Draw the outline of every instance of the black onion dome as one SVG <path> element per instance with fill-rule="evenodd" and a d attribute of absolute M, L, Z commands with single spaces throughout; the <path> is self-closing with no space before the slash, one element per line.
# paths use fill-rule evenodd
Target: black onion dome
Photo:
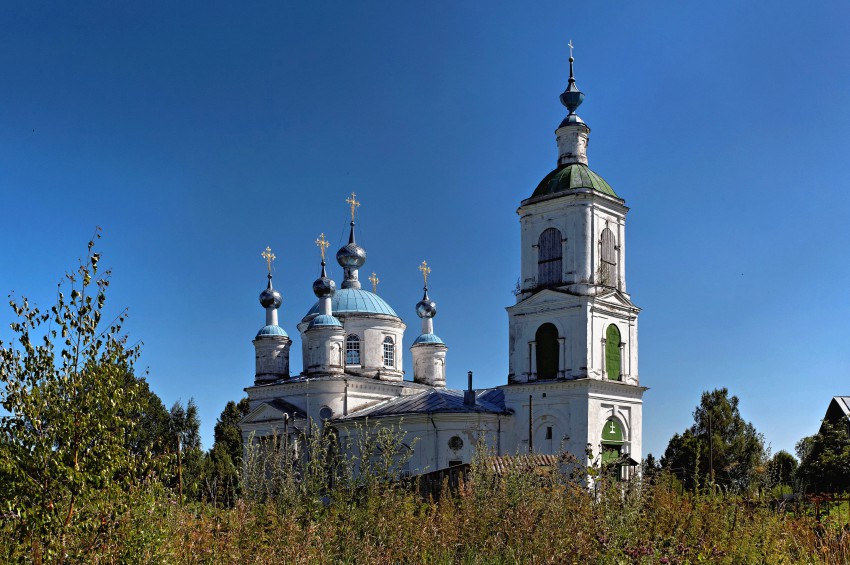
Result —
<path fill-rule="evenodd" d="M 312 288 L 315 295 L 319 298 L 333 297 L 336 290 L 335 282 L 326 275 L 325 263 L 324 259 L 321 264 L 322 265 L 322 269 L 320 277 L 314 281 Z"/>
<path fill-rule="evenodd" d="M 319 298 L 332 297 L 335 293 L 336 289 L 335 282 L 331 279 L 327 277 L 320 277 L 314 281 L 312 288 L 315 295 Z"/>
<path fill-rule="evenodd" d="M 272 287 L 271 276 L 269 274 L 269 281 L 266 289 L 260 293 L 259 299 L 263 308 L 279 308 L 282 302 L 282 295 Z"/>
<path fill-rule="evenodd" d="M 422 300 L 416 304 L 416 309 L 417 315 L 421 318 L 432 318 L 436 315 L 437 311 L 436 307 L 436 303 L 429 298 L 427 294 L 427 288 Z"/>
<path fill-rule="evenodd" d="M 354 233 L 354 222 L 352 221 L 350 225 L 351 227 L 349 241 L 346 245 L 339 249 L 336 255 L 336 258 L 340 266 L 344 268 L 360 268 L 366 262 L 366 250 L 356 244 Z"/>
<path fill-rule="evenodd" d="M 339 249 L 336 255 L 336 258 L 340 266 L 344 267 L 349 267 L 360 268 L 366 262 L 366 251 L 355 243 L 350 243 Z"/>

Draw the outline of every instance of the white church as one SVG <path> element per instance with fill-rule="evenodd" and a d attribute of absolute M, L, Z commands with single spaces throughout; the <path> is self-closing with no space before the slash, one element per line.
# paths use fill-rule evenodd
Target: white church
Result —
<path fill-rule="evenodd" d="M 583 464 L 598 465 L 611 461 L 641 461 L 642 397 L 646 389 L 639 384 L 637 322 L 638 310 L 627 293 L 625 271 L 625 202 L 603 179 L 588 167 L 587 150 L 590 128 L 575 114 L 585 95 L 576 86 L 571 55 L 569 84 L 559 98 L 569 112 L 555 131 L 558 150 L 557 165 L 518 207 L 521 236 L 520 281 L 515 303 L 507 308 L 509 329 L 507 383 L 494 388 L 473 389 L 471 372 L 468 390 L 446 389 L 447 346 L 435 331 L 436 304 L 428 295 L 428 265 L 422 264 L 426 292 L 415 308 L 422 327 L 412 346 L 412 379 L 405 378 L 401 348 L 406 325 L 394 309 L 375 293 L 363 289 L 358 275 L 368 256 L 355 239 L 354 211 L 358 204 L 353 195 L 349 198 L 352 214 L 349 242 L 335 256 L 345 275 L 339 286 L 326 275 L 324 253 L 327 243 L 323 235 L 317 242 L 322 251 L 322 274 L 312 285 L 318 300 L 298 323 L 304 366 L 296 375 L 289 366 L 291 339 L 277 321 L 281 296 L 273 287 L 270 267 L 267 288 L 259 295 L 267 320 L 255 337 L 256 371 L 253 385 L 246 388 L 251 410 L 240 424 L 244 440 L 283 433 L 294 446 L 308 430 L 332 426 L 342 442 L 374 424 L 401 427 L 412 450 L 406 470 L 414 476 L 470 462 L 480 437 L 496 455 L 573 453 Z M 274 257 L 268 248 L 264 256 L 270 264 Z"/>

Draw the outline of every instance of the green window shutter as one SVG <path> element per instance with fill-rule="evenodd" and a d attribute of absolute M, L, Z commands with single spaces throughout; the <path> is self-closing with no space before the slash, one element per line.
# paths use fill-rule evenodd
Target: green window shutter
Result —
<path fill-rule="evenodd" d="M 616 325 L 612 324 L 608 326 L 606 333 L 605 366 L 607 375 L 610 380 L 620 380 L 621 367 L 620 344 L 620 333 Z"/>

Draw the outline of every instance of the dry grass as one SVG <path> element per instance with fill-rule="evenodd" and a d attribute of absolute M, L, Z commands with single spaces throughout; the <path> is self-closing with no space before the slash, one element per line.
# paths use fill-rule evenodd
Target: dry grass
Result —
<path fill-rule="evenodd" d="M 615 484 L 595 493 L 572 483 L 542 482 L 528 477 L 506 477 L 487 486 L 469 480 L 456 496 L 443 496 L 439 502 L 421 500 L 415 493 L 387 485 L 375 487 L 354 497 L 338 498 L 320 505 L 311 500 L 283 506 L 274 500 L 259 502 L 240 501 L 234 508 L 222 509 L 200 504 L 180 506 L 162 489 L 137 490 L 129 510 L 109 524 L 96 551 L 69 560 L 97 563 L 253 563 L 261 564 L 334 563 L 701 563 L 850 563 L 850 533 L 833 524 L 828 530 L 810 518 L 792 518 L 763 507 L 748 508 L 725 498 L 681 494 L 660 483 L 624 492 Z M 8 560 L 28 560 L 24 547 L 9 548 Z M 81 530 L 70 545 L 87 546 L 90 540 Z"/>
<path fill-rule="evenodd" d="M 519 467 L 497 476 L 490 465 L 475 463 L 456 494 L 445 492 L 438 501 L 422 499 L 417 493 L 385 479 L 348 474 L 348 480 L 336 480 L 331 491 L 320 485 L 331 471 L 317 460 L 294 476 L 279 474 L 279 484 L 267 484 L 262 497 L 240 499 L 232 509 L 203 503 L 177 504 L 175 495 L 156 483 L 137 488 L 120 501 L 92 503 L 89 518 L 66 531 L 67 562 L 104 563 L 208 564 L 439 563 L 813 563 L 850 564 L 850 529 L 834 520 L 818 523 L 813 517 L 784 514 L 759 504 L 745 504 L 734 496 L 682 493 L 666 475 L 653 482 L 623 484 L 599 480 L 593 489 L 558 472 L 539 474 Z M 33 542 L 14 538 L 12 520 L 6 517 L 0 527 L 0 562 L 31 562 Z"/>

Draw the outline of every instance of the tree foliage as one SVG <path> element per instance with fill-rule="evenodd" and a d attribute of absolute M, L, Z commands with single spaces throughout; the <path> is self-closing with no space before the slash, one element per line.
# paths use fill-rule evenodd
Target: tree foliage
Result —
<path fill-rule="evenodd" d="M 770 486 L 785 485 L 793 485 L 796 471 L 798 467 L 798 461 L 791 454 L 784 450 L 780 450 L 767 462 L 767 473 Z"/>
<path fill-rule="evenodd" d="M 219 417 L 214 428 L 214 445 L 206 456 L 204 463 L 204 495 L 216 505 L 225 506 L 231 506 L 235 501 L 241 490 L 241 479 L 243 455 L 242 435 L 237 423 L 249 412 L 248 398 L 243 398 L 239 402 L 229 401 Z"/>
<path fill-rule="evenodd" d="M 147 468 L 148 453 L 139 437 L 135 419 L 143 392 L 137 379 L 129 377 L 139 352 L 138 346 L 129 346 L 122 330 L 124 311 L 111 324 L 102 323 L 110 272 L 98 270 L 100 255 L 93 251 L 98 232 L 89 244 L 87 256 L 59 285 L 56 304 L 44 312 L 26 298 L 9 300 L 16 319 L 10 324 L 15 336 L 10 343 L 0 342 L 0 398 L 0 443 L 3 487 L 0 497 L 4 514 L 13 517 L 17 533 L 32 541 L 35 561 L 62 554 L 66 531 L 82 522 L 98 519 L 95 502 L 127 488 L 139 479 L 138 470 Z"/>
<path fill-rule="evenodd" d="M 177 466 L 171 480 L 168 484 L 183 496 L 196 500 L 201 499 L 203 480 L 203 463 L 204 455 L 201 447 L 200 430 L 200 423 L 197 406 L 191 397 L 185 407 L 177 400 L 169 411 L 166 444 L 174 455 Z"/>
<path fill-rule="evenodd" d="M 729 489 L 740 490 L 748 488 L 752 485 L 765 458 L 763 438 L 750 423 L 744 421 L 739 412 L 737 396 L 729 396 L 726 387 L 702 394 L 700 405 L 693 412 L 694 424 L 682 434 L 676 434 L 670 441 L 662 459 L 663 466 L 672 471 L 690 489 L 707 484 L 713 480 L 717 484 Z"/>
<path fill-rule="evenodd" d="M 124 387 L 132 387 L 137 389 L 136 403 L 128 407 L 127 416 L 136 424 L 128 437 L 128 448 L 136 457 L 139 464 L 147 463 L 147 468 L 137 470 L 141 476 L 162 479 L 173 475 L 174 457 L 170 432 L 170 414 L 157 394 L 153 392 L 144 378 L 136 376 L 129 370 L 124 377 Z"/>
<path fill-rule="evenodd" d="M 805 456 L 797 470 L 797 474 L 802 490 L 815 493 L 826 492 L 836 493 L 850 491 L 850 433 L 846 424 L 836 424 L 825 420 L 818 433 L 798 442 L 798 450 L 803 452 Z"/>

